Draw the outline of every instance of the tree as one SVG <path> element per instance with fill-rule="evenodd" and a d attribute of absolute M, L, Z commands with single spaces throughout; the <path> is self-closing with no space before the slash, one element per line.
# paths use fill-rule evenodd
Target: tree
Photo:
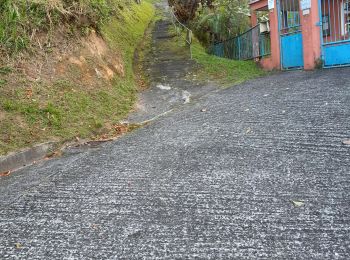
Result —
<path fill-rule="evenodd" d="M 168 0 L 169 6 L 173 7 L 175 14 L 180 21 L 186 23 L 188 23 L 195 18 L 197 12 L 199 8 L 201 8 L 204 6 L 212 7 L 212 1 L 214 0 Z"/>
<path fill-rule="evenodd" d="M 211 41 L 218 41 L 227 39 L 235 36 L 241 33 L 247 29 L 249 24 L 249 9 L 247 0 L 168 0 L 170 5 L 174 10 L 175 14 L 181 22 L 189 24 L 197 36 L 202 42 L 207 43 Z"/>

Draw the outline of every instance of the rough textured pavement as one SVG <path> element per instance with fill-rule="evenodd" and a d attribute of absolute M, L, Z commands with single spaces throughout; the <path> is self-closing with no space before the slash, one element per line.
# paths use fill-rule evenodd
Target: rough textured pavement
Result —
<path fill-rule="evenodd" d="M 350 259 L 350 147 L 343 145 L 342 141 L 350 138 L 350 68 L 310 72 L 299 71 L 276 74 L 208 95 L 190 103 L 115 142 L 81 153 L 71 154 L 59 159 L 40 163 L 0 179 L 0 259 Z M 306 205 L 295 207 L 291 200 L 302 200 Z"/>

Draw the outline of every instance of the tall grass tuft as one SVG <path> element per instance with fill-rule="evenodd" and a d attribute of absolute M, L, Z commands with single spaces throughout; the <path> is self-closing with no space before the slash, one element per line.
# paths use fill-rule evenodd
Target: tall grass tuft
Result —
<path fill-rule="evenodd" d="M 0 49 L 8 53 L 16 53 L 29 47 L 36 33 L 41 32 L 48 32 L 56 26 L 64 24 L 68 26 L 80 29 L 88 27 L 92 27 L 99 32 L 101 24 L 108 20 L 112 15 L 116 15 L 120 11 L 119 6 L 130 3 L 131 0 L 0 0 Z"/>

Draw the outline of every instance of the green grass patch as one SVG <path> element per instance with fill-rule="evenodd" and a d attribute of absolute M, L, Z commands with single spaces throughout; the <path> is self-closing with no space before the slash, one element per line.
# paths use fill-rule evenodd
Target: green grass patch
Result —
<path fill-rule="evenodd" d="M 12 72 L 12 68 L 11 68 L 7 66 L 3 66 L 5 67 L 0 67 L 0 74 L 2 75 L 6 75 Z"/>
<path fill-rule="evenodd" d="M 201 78 L 209 76 L 210 79 L 218 81 L 225 86 L 229 86 L 239 84 L 251 79 L 265 75 L 267 73 L 257 66 L 257 64 L 253 61 L 240 61 L 222 58 L 212 55 L 208 54 L 198 41 L 198 40 L 194 38 L 192 47 L 193 57 L 202 68 L 199 72 L 199 77 Z"/>
<path fill-rule="evenodd" d="M 7 82 L 6 80 L 0 79 L 0 87 L 4 86 Z"/>
<path fill-rule="evenodd" d="M 242 61 L 227 59 L 208 54 L 206 50 L 197 39 L 193 36 L 192 45 L 192 58 L 198 63 L 199 67 L 198 71 L 195 72 L 197 80 L 209 80 L 218 82 L 224 87 L 233 86 L 254 78 L 266 75 L 266 72 L 259 68 L 254 61 Z M 185 42 L 185 36 L 183 32 L 180 37 L 177 37 L 168 42 L 167 46 L 163 46 L 166 48 L 170 48 L 177 53 L 188 58 L 190 57 L 190 53 L 189 46 Z M 176 33 L 175 29 L 171 26 L 171 33 L 175 34 Z"/>

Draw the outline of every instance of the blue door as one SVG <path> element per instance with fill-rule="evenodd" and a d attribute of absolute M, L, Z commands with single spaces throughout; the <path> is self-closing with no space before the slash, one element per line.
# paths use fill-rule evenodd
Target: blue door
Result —
<path fill-rule="evenodd" d="M 350 0 L 320 0 L 319 3 L 321 6 L 321 10 L 320 23 L 322 26 L 322 36 L 321 40 L 322 44 L 322 50 L 324 65 L 324 67 L 328 67 L 349 66 L 350 64 Z"/>
<path fill-rule="evenodd" d="M 279 0 L 279 23 L 280 35 L 281 57 L 282 69 L 296 69 L 303 68 L 304 64 L 303 57 L 303 44 L 301 28 L 300 21 L 299 0 Z"/>
<path fill-rule="evenodd" d="M 286 35 L 281 36 L 281 49 L 282 63 L 283 69 L 302 68 L 304 64 L 303 61 L 303 53 L 302 38 L 301 31 L 297 33 Z"/>
<path fill-rule="evenodd" d="M 348 66 L 350 65 L 350 42 L 341 42 L 337 43 L 329 44 L 324 44 L 323 50 L 324 60 L 324 66 L 327 67 Z"/>

